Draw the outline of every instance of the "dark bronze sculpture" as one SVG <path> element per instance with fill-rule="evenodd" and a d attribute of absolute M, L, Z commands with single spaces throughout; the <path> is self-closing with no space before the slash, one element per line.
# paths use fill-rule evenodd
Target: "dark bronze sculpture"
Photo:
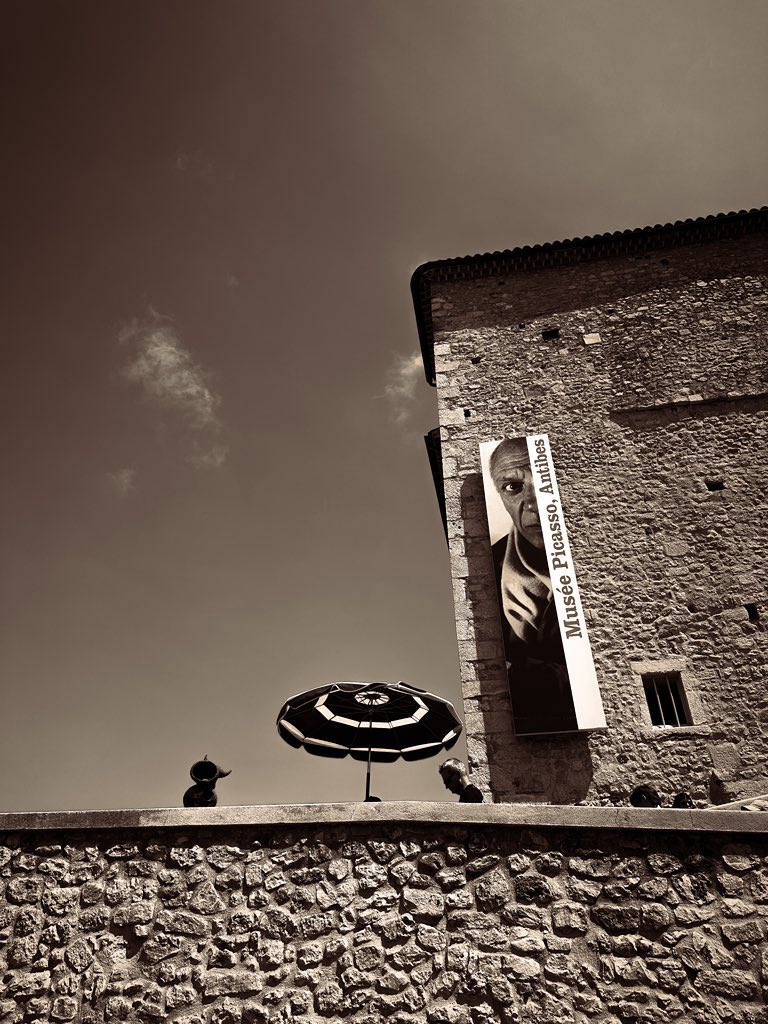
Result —
<path fill-rule="evenodd" d="M 694 809 L 695 805 L 690 795 L 684 791 L 675 795 L 671 806 L 676 809 Z"/>
<path fill-rule="evenodd" d="M 216 806 L 218 799 L 215 789 L 217 780 L 231 774 L 231 770 L 224 770 L 208 759 L 207 753 L 202 760 L 194 763 L 190 770 L 190 776 L 195 784 L 184 793 L 183 802 L 184 807 L 212 807 Z"/>
<path fill-rule="evenodd" d="M 657 791 L 651 785 L 643 784 L 636 787 L 630 795 L 629 800 L 630 804 L 635 807 L 648 808 L 655 808 L 661 806 L 661 800 Z"/>

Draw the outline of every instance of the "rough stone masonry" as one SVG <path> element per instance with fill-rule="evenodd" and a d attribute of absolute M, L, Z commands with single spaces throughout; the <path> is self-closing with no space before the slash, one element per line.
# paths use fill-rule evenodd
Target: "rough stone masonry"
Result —
<path fill-rule="evenodd" d="M 768 425 L 768 210 L 426 265 L 414 274 L 413 289 L 427 374 L 437 385 L 445 504 L 471 772 L 492 799 L 625 804 L 634 785 L 652 783 L 667 802 L 679 791 L 689 791 L 698 806 L 768 791 L 768 718 L 766 557 L 768 541 Z M 606 732 L 534 738 L 514 736 L 479 463 L 479 441 L 548 433 L 608 725 Z M 653 727 L 643 688 L 643 674 L 679 672 L 692 719 L 681 728 Z"/>
<path fill-rule="evenodd" d="M 0 1019 L 4 1022 L 175 1022 L 179 1024 L 312 1024 L 341 1020 L 365 1024 L 564 1024 L 765 1023 L 768 1019 L 764 998 L 768 967 L 768 838 L 762 816 L 722 812 L 669 812 L 576 808 L 550 809 L 549 817 L 522 809 L 413 805 L 382 805 L 365 822 L 344 824 L 316 807 L 287 826 L 279 823 L 280 808 L 270 808 L 275 823 L 228 825 L 248 809 L 219 809 L 216 827 L 195 824 L 190 812 L 148 812 L 170 827 L 116 828 L 108 811 L 81 815 L 86 824 L 54 828 L 56 815 L 36 815 L 35 828 L 5 833 L 15 815 L 0 820 Z M 355 805 L 341 805 L 339 817 L 354 817 Z M 745 819 L 756 831 L 732 834 Z"/>

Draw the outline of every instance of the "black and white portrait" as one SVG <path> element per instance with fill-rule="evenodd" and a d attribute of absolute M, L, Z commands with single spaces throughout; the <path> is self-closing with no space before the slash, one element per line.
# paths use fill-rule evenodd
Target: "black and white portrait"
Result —
<path fill-rule="evenodd" d="M 481 444 L 481 460 L 499 608 L 515 727 L 518 734 L 569 732 L 584 728 L 579 719 L 564 643 L 581 639 L 588 647 L 562 515 L 546 439 L 522 437 Z M 594 675 L 590 654 L 587 671 Z"/>

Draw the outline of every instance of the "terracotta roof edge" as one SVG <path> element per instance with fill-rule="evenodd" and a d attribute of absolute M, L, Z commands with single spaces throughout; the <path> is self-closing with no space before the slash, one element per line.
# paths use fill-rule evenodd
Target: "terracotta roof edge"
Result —
<path fill-rule="evenodd" d="M 431 281 L 468 280 L 500 273 L 518 272 L 557 266 L 573 265 L 583 257 L 595 259 L 643 251 L 660 246 L 672 248 L 692 244 L 696 244 L 768 230 L 768 205 L 759 208 L 678 221 L 672 223 L 608 232 L 602 234 L 520 247 L 513 249 L 426 262 L 417 267 L 411 277 L 410 285 L 427 382 L 435 386 L 430 287 Z"/>

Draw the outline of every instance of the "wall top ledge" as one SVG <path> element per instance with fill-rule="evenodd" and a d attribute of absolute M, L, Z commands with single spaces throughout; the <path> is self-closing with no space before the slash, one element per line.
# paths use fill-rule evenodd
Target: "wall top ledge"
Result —
<path fill-rule="evenodd" d="M 0 832 L 103 830 L 107 829 L 204 828 L 293 826 L 298 827 L 375 823 L 438 826 L 472 826 L 631 830 L 726 833 L 768 833 L 768 814 L 729 810 L 678 810 L 532 804 L 502 804 L 480 805 L 439 802 L 401 801 L 397 802 L 227 806 L 206 809 L 176 808 L 0 813 Z"/>

